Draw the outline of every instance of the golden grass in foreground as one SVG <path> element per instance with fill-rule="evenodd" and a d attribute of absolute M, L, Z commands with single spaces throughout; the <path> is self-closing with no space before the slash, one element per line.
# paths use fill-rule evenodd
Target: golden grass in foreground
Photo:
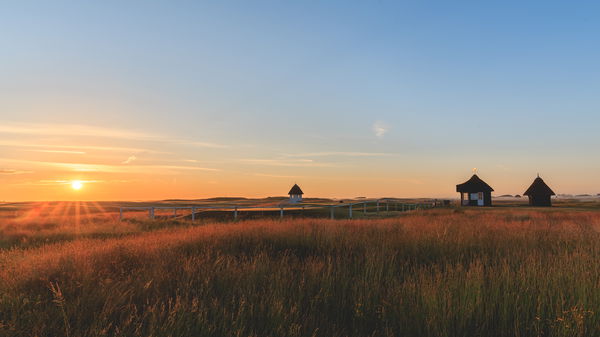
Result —
<path fill-rule="evenodd" d="M 438 210 L 408 214 L 402 217 L 378 220 L 317 220 L 258 221 L 168 229 L 110 239 L 83 239 L 31 248 L 16 248 L 0 252 L 0 334 L 10 336 L 425 336 L 600 336 L 600 212 L 543 211 L 502 209 L 466 211 Z"/>

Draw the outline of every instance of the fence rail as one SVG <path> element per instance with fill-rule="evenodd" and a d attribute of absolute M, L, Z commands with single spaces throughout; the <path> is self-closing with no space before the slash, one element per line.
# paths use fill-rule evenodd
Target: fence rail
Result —
<path fill-rule="evenodd" d="M 423 203 L 405 203 L 395 199 L 376 199 L 349 203 L 329 204 L 312 204 L 308 203 L 290 204 L 285 204 L 274 206 L 253 206 L 234 204 L 202 205 L 184 206 L 125 206 L 120 208 L 119 221 L 124 220 L 124 212 L 128 210 L 136 210 L 147 211 L 150 219 L 155 219 L 155 210 L 173 210 L 173 217 L 178 217 L 178 210 L 191 210 L 191 220 L 195 222 L 198 211 L 232 211 L 234 220 L 238 219 L 239 212 L 244 211 L 255 211 L 259 210 L 275 212 L 279 211 L 280 218 L 284 218 L 284 211 L 313 210 L 319 209 L 324 210 L 329 210 L 329 218 L 335 219 L 335 210 L 341 208 L 348 208 L 348 218 L 353 219 L 353 212 L 362 211 L 363 214 L 369 213 L 368 206 L 375 207 L 375 213 L 394 211 L 401 211 L 403 212 L 412 210 L 433 208 L 445 205 L 437 200 Z"/>

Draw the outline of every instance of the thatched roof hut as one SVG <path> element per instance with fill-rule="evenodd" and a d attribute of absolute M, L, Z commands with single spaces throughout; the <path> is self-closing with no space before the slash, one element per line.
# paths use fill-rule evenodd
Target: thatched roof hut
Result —
<path fill-rule="evenodd" d="M 492 206 L 491 192 L 494 191 L 493 188 L 475 174 L 469 179 L 469 180 L 461 184 L 456 185 L 456 191 L 461 194 L 461 206 Z"/>
<path fill-rule="evenodd" d="M 300 187 L 296 184 L 295 183 L 288 193 L 290 195 L 302 195 L 304 194 Z"/>
<path fill-rule="evenodd" d="M 295 183 L 288 193 L 290 197 L 290 202 L 301 202 L 302 200 L 302 195 L 304 194 L 300 187 L 296 184 Z"/>
<path fill-rule="evenodd" d="M 547 207 L 551 207 L 551 196 L 556 195 L 555 192 L 538 176 L 524 194 L 529 197 L 529 204 L 532 206 Z"/>

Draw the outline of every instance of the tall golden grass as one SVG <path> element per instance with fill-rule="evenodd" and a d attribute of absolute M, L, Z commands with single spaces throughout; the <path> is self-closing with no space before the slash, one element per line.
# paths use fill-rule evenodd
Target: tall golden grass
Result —
<path fill-rule="evenodd" d="M 11 336 L 452 336 L 600 336 L 600 212 L 497 209 L 464 211 L 442 210 L 420 211 L 393 218 L 369 220 L 333 220 L 313 219 L 265 220 L 197 226 L 182 226 L 107 238 L 86 237 L 33 246 L 22 245 L 0 251 L 0 335 Z"/>

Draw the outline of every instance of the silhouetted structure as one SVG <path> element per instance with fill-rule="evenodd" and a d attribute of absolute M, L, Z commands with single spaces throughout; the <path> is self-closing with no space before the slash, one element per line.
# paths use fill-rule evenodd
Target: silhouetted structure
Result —
<path fill-rule="evenodd" d="M 475 173 L 469 180 L 464 183 L 456 185 L 456 191 L 460 193 L 461 197 L 461 206 L 491 206 L 492 204 L 491 192 L 494 191 L 492 187 L 479 178 Z"/>
<path fill-rule="evenodd" d="M 524 194 L 529 197 L 529 204 L 532 206 L 547 207 L 551 207 L 551 196 L 556 195 L 553 190 L 538 176 Z"/>
<path fill-rule="evenodd" d="M 294 203 L 303 201 L 302 200 L 302 195 L 304 194 L 303 192 L 297 184 L 294 184 L 294 185 L 288 193 L 290 197 L 290 202 Z"/>

